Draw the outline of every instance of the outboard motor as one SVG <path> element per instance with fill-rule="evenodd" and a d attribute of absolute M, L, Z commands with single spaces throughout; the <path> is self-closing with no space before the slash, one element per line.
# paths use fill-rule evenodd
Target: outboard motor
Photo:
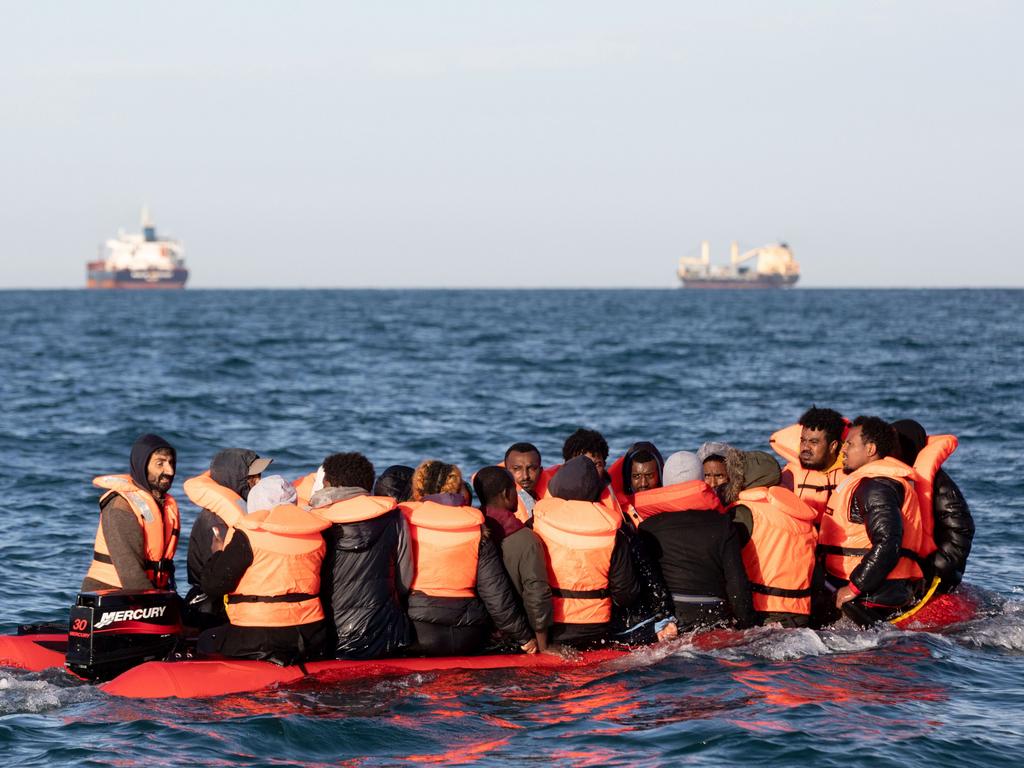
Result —
<path fill-rule="evenodd" d="M 78 676 L 93 681 L 109 680 L 126 670 L 143 662 L 167 657 L 175 648 L 182 635 L 180 599 L 174 591 L 154 590 L 114 591 L 80 593 L 76 605 L 71 608 L 66 657 L 66 666 Z"/>

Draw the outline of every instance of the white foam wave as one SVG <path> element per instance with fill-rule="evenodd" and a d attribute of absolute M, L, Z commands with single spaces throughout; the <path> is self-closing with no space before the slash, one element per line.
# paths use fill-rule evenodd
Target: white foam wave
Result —
<path fill-rule="evenodd" d="M 41 713 L 54 710 L 95 697 L 98 693 L 90 686 L 69 684 L 69 680 L 66 674 L 59 670 L 50 670 L 46 672 L 21 675 L 4 672 L 0 674 L 0 715 L 23 713 Z"/>

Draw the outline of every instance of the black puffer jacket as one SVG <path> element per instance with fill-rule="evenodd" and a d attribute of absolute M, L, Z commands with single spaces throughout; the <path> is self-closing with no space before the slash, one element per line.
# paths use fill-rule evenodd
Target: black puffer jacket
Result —
<path fill-rule="evenodd" d="M 905 492 L 903 485 L 894 479 L 881 477 L 870 477 L 861 481 L 853 493 L 849 515 L 851 522 L 864 523 L 872 547 L 850 574 L 850 581 L 860 592 L 862 601 L 897 606 L 906 605 L 914 599 L 914 580 L 898 580 L 888 579 L 888 575 L 898 564 L 904 530 L 901 508 L 904 502 Z"/>
<path fill-rule="evenodd" d="M 335 658 L 370 659 L 394 655 L 411 642 L 411 628 L 403 606 L 412 572 L 408 526 L 398 508 L 377 517 L 353 523 L 335 523 L 323 533 L 327 548 L 321 578 L 321 598 L 328 621 L 328 648 L 333 648 Z M 343 488 L 325 488 L 311 498 L 312 511 L 354 495 L 339 496 L 338 492 L 356 490 Z"/>
<path fill-rule="evenodd" d="M 962 580 L 975 533 L 975 524 L 969 507 L 960 489 L 944 470 L 938 469 L 933 482 L 933 503 L 934 537 L 937 548 L 930 561 L 933 572 L 941 578 L 939 592 L 949 592 L 955 589 Z M 922 448 L 927 444 L 927 432 L 921 424 L 910 418 L 894 422 L 893 426 L 898 433 L 900 458 L 907 464 L 913 464 Z"/>

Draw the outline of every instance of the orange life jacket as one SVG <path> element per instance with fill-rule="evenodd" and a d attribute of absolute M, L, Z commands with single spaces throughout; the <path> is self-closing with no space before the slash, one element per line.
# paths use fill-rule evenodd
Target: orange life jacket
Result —
<path fill-rule="evenodd" d="M 535 488 L 538 494 L 538 499 L 551 498 L 551 494 L 548 489 L 548 485 L 550 481 L 561 468 L 563 464 L 558 464 L 543 470 Z M 611 484 L 604 487 L 597 503 L 603 506 L 610 511 L 620 515 L 622 514 L 623 510 Z"/>
<path fill-rule="evenodd" d="M 233 490 L 221 485 L 213 480 L 208 470 L 198 476 L 185 480 L 183 487 L 186 495 L 196 506 L 208 510 L 218 516 L 229 527 L 234 526 L 239 519 L 247 514 L 246 502 Z"/>
<path fill-rule="evenodd" d="M 724 511 L 719 498 L 712 488 L 702 479 L 694 480 L 639 492 L 634 495 L 632 507 L 638 517 L 642 521 L 660 514 L 698 510 L 713 510 Z"/>
<path fill-rule="evenodd" d="M 143 490 L 136 485 L 129 475 L 102 475 L 93 480 L 93 485 L 109 490 L 100 499 L 101 508 L 113 493 L 125 499 L 134 513 L 143 533 L 144 567 L 147 576 L 156 589 L 165 589 L 169 586 L 175 552 L 180 535 L 180 521 L 178 507 L 172 496 L 166 494 L 163 507 L 158 504 L 148 490 Z M 100 522 L 95 538 L 93 558 L 87 577 L 116 588 L 123 587 L 109 551 Z"/>
<path fill-rule="evenodd" d="M 920 451 L 914 462 L 914 469 L 920 477 L 915 483 L 915 487 L 921 511 L 925 537 L 934 544 L 935 513 L 934 508 L 934 479 L 941 466 L 958 447 L 958 439 L 952 435 L 928 436 L 926 445 Z"/>
<path fill-rule="evenodd" d="M 815 563 L 815 554 L 818 535 L 814 524 L 817 516 L 814 510 L 790 490 L 777 486 L 755 488 L 741 491 L 734 506 L 743 505 L 751 511 L 753 520 L 752 536 L 742 551 L 742 557 L 751 588 L 754 610 L 760 612 L 811 615 L 811 581 Z"/>
<path fill-rule="evenodd" d="M 347 524 L 365 521 L 381 516 L 396 508 L 397 504 L 394 498 L 363 495 L 335 502 L 329 505 L 310 509 L 311 513 L 320 517 L 332 524 Z"/>
<path fill-rule="evenodd" d="M 817 516 L 816 524 L 820 524 L 821 517 L 824 515 L 829 499 L 845 476 L 840 462 L 825 471 L 803 468 L 799 459 L 799 447 L 802 428 L 801 424 L 795 424 L 776 432 L 769 438 L 769 443 L 775 452 L 788 462 L 782 470 L 782 486 L 792 491 L 815 511 Z"/>
<path fill-rule="evenodd" d="M 309 506 L 311 496 L 313 495 L 313 489 L 318 471 L 314 471 L 294 481 L 292 485 L 296 488 L 297 499 L 296 503 L 300 506 Z"/>
<path fill-rule="evenodd" d="M 616 534 L 622 522 L 621 513 L 614 513 L 602 504 L 548 497 L 539 501 L 534 509 L 534 531 L 545 548 L 548 575 L 553 597 L 553 616 L 556 623 L 579 624 L 599 624 L 610 622 L 612 608 L 609 575 Z"/>
<path fill-rule="evenodd" d="M 434 597 L 471 598 L 476 596 L 477 568 L 484 517 L 479 510 L 469 506 L 452 507 L 431 501 L 402 503 L 399 507 L 409 524 L 415 573 L 411 589 Z"/>
<path fill-rule="evenodd" d="M 831 496 L 826 513 L 821 522 L 818 549 L 825 554 L 825 568 L 829 574 L 846 580 L 872 547 L 865 524 L 850 520 L 849 513 L 854 492 L 862 480 L 873 477 L 882 477 L 897 480 L 904 488 L 904 499 L 901 511 L 903 523 L 903 535 L 898 563 L 888 575 L 888 579 L 915 579 L 924 577 L 918 561 L 934 549 L 934 543 L 926 540 L 918 498 L 914 488 L 918 475 L 912 468 L 893 458 L 889 457 L 868 463 L 848 476 Z"/>
<path fill-rule="evenodd" d="M 331 524 L 295 505 L 287 504 L 241 517 L 229 532 L 228 543 L 237 529 L 243 531 L 251 544 L 253 560 L 232 593 L 226 597 L 226 611 L 231 625 L 249 627 L 280 627 L 297 626 L 325 619 L 319 596 L 321 567 L 326 548 L 321 532 Z"/>

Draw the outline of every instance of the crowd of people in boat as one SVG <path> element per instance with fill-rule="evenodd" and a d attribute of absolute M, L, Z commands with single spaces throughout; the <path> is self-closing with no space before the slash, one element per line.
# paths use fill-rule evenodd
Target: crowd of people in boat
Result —
<path fill-rule="evenodd" d="M 314 471 L 294 482 L 267 473 L 272 460 L 247 449 L 223 449 L 212 458 L 209 470 L 184 482 L 184 493 L 200 510 L 188 541 L 185 621 L 200 630 L 197 648 L 202 654 L 290 661 L 320 657 L 368 659 L 399 655 L 468 655 L 498 648 L 532 653 L 613 643 L 647 645 L 699 630 L 772 624 L 788 627 L 821 627 L 846 616 L 863 626 L 893 618 L 932 592 L 954 591 L 963 577 L 975 526 L 963 494 L 941 466 L 958 445 L 954 435 L 928 435 L 917 421 L 860 416 L 850 422 L 832 409 L 812 407 L 793 425 L 771 435 L 770 446 L 786 462 L 783 467 L 770 453 L 713 442 L 663 458 L 655 444 L 639 441 L 610 464 L 608 444 L 599 432 L 581 428 L 564 440 L 561 463 L 544 467 L 542 454 L 532 442 L 514 442 L 499 463 L 467 476 L 456 465 L 429 459 L 414 467 L 390 466 L 378 476 L 371 461 L 359 452 L 334 452 Z M 100 476 L 93 483 L 103 489 L 92 563 L 81 589 L 175 589 L 173 560 L 180 532 L 179 508 L 169 492 L 175 476 L 176 450 L 159 436 L 148 434 L 132 445 L 129 474 Z"/>

